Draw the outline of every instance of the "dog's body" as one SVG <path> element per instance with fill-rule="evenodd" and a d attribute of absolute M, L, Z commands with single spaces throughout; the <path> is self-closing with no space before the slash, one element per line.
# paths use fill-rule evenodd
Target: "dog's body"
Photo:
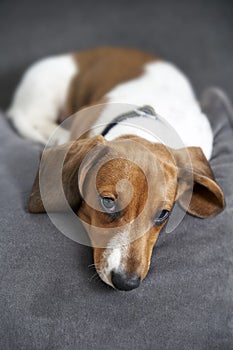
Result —
<path fill-rule="evenodd" d="M 153 107 L 158 114 L 165 118 L 170 125 L 177 131 L 186 146 L 197 146 L 201 147 L 207 158 L 211 156 L 213 136 L 207 117 L 202 113 L 191 86 L 184 74 L 171 64 L 161 60 L 154 56 L 138 51 L 122 49 L 98 49 L 90 51 L 44 59 L 31 67 L 25 75 L 21 84 L 15 95 L 13 103 L 8 112 L 18 130 L 23 136 L 43 143 L 47 142 L 49 137 L 56 127 L 60 115 L 69 116 L 82 108 L 101 103 L 115 103 L 130 104 L 124 108 L 132 109 L 132 105 L 138 106 L 149 105 Z M 93 127 L 95 123 L 110 123 L 115 116 L 107 113 L 104 108 L 96 121 L 90 121 L 89 128 Z M 59 134 L 57 143 L 62 143 L 69 139 L 69 133 Z M 115 130 L 114 134 L 108 137 L 112 139 L 123 134 Z M 78 128 L 84 128 L 83 123 L 79 122 Z M 125 134 L 129 134 L 128 130 L 124 128 Z M 96 133 L 92 132 L 92 136 Z"/>
<path fill-rule="evenodd" d="M 128 290 L 135 288 L 148 272 L 152 249 L 173 205 L 176 200 L 191 214 L 203 217 L 214 215 L 225 206 L 222 192 L 215 182 L 207 161 L 211 157 L 213 138 L 211 128 L 207 118 L 202 112 L 190 85 L 185 76 L 171 64 L 160 60 L 155 56 L 135 50 L 103 48 L 75 54 L 46 59 L 33 66 L 26 74 L 16 93 L 8 113 L 16 127 L 23 136 L 43 143 L 47 142 L 50 135 L 56 128 L 56 122 L 86 107 L 100 106 L 92 119 L 87 119 L 86 114 L 81 112 L 73 123 L 71 133 L 64 129 L 59 131 L 54 138 L 54 143 L 61 144 L 79 137 L 65 161 L 63 173 L 65 193 L 71 206 L 89 226 L 88 232 L 94 247 L 98 246 L 94 232 L 90 227 L 104 227 L 105 230 L 116 229 L 117 233 L 106 241 L 106 248 L 94 248 L 94 256 L 99 274 L 105 282 L 120 289 Z M 176 150 L 169 151 L 141 128 L 136 128 L 126 123 L 127 117 L 112 123 L 119 114 L 130 112 L 135 107 L 149 105 L 174 128 L 189 151 L 194 169 L 188 168 L 183 152 Z M 75 163 L 77 169 L 86 154 L 96 146 L 100 148 L 93 156 L 93 170 L 97 163 L 96 159 L 105 159 L 106 163 L 99 171 L 96 181 L 97 190 L 100 200 L 96 199 L 91 186 L 92 182 L 90 172 L 85 172 L 85 181 L 86 191 L 98 210 L 92 208 L 82 199 L 81 192 L 75 196 L 71 192 Z M 137 227 L 122 229 L 123 223 L 131 224 L 143 209 L 149 196 L 147 182 L 148 178 L 153 179 L 156 167 L 163 171 L 163 181 L 158 180 L 152 187 L 157 196 L 150 199 L 151 206 L 147 210 Z M 34 185 L 29 207 L 32 212 L 40 212 L 45 210 L 40 194 L 38 177 Z M 190 185 L 186 180 L 182 182 L 180 168 L 193 173 L 195 188 L 189 207 L 183 203 L 190 189 Z M 134 192 L 131 203 L 125 197 L 125 191 L 116 192 L 117 183 L 122 179 L 129 179 L 133 186 Z M 149 224 L 154 212 L 163 212 L 164 218 L 160 215 L 161 223 L 152 227 Z M 148 121 L 144 116 L 137 113 L 132 118 L 144 124 Z M 54 207 L 52 194 L 52 183 L 49 189 L 51 211 Z M 135 166 L 143 160 L 144 174 Z M 147 233 L 142 236 L 135 234 L 139 228 Z M 113 248 L 113 242 L 122 243 L 123 247 Z M 154 160 L 147 151 L 155 155 L 157 165 L 152 166 Z M 110 205 L 117 214 L 113 217 L 110 211 Z M 107 130 L 103 136 L 99 136 L 106 128 L 107 123 Z M 53 151 L 47 151 L 50 156 Z M 127 161 L 121 159 L 129 157 Z M 124 201 L 128 204 L 123 206 Z"/>

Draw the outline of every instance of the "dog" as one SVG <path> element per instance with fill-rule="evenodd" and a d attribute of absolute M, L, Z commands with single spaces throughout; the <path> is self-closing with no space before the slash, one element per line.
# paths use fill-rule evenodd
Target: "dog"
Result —
<path fill-rule="evenodd" d="M 60 127 L 53 138 L 53 147 L 47 149 L 42 157 L 45 162 L 44 173 L 47 187 L 42 201 L 38 171 L 29 200 L 29 211 L 33 213 L 63 210 L 53 177 L 58 155 L 66 150 L 62 172 L 62 182 L 64 193 L 71 208 L 83 222 L 93 246 L 95 267 L 101 279 L 114 288 L 127 291 L 137 288 L 148 273 L 153 248 L 162 229 L 168 220 L 176 201 L 189 214 L 202 218 L 214 216 L 223 210 L 225 205 L 223 192 L 216 182 L 208 161 L 212 155 L 213 135 L 208 119 L 202 111 L 188 80 L 182 72 L 172 64 L 152 54 L 137 50 L 121 48 L 99 48 L 91 50 L 47 58 L 33 64 L 24 75 L 16 91 L 11 105 L 7 113 L 17 130 L 24 137 L 45 144 L 58 125 L 69 116 L 79 111 L 79 116 L 72 121 L 71 131 Z M 175 130 L 184 144 L 184 148 L 173 148 L 157 140 L 141 127 L 151 123 L 158 126 L 159 115 Z M 134 128 L 129 122 L 138 121 L 140 127 Z M 89 110 L 95 110 L 91 117 L 87 116 Z M 193 177 L 191 182 L 187 179 Z"/>

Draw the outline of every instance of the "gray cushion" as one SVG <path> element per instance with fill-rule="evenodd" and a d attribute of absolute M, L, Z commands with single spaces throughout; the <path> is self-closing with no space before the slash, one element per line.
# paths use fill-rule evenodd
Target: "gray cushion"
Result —
<path fill-rule="evenodd" d="M 130 292 L 117 292 L 107 286 L 94 276 L 95 271 L 87 268 L 92 262 L 92 249 L 73 242 L 60 233 L 52 224 L 46 214 L 34 215 L 26 212 L 27 201 L 39 159 L 40 147 L 19 137 L 11 128 L 1 113 L 0 120 L 0 191 L 1 195 L 0 270 L 0 307 L 1 313 L 0 328 L 1 348 L 5 350 L 10 349 L 115 349 L 231 349 L 233 342 L 232 332 L 233 328 L 233 268 L 233 187 L 232 183 L 233 165 L 233 131 L 228 120 L 227 111 L 212 100 L 208 109 L 215 136 L 213 157 L 211 161 L 217 180 L 225 192 L 227 206 L 224 212 L 214 218 L 203 220 L 186 215 L 177 229 L 171 233 L 162 232 L 154 250 L 150 272 L 139 288 Z"/>

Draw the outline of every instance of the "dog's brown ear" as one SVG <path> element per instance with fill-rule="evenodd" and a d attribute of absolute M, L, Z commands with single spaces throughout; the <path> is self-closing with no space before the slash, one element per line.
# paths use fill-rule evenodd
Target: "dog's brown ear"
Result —
<path fill-rule="evenodd" d="M 178 188 L 177 199 L 180 205 L 189 213 L 195 216 L 202 218 L 213 216 L 222 211 L 225 206 L 224 196 L 222 190 L 216 182 L 211 168 L 201 148 L 197 147 L 188 147 L 187 149 L 174 150 L 174 155 L 178 169 Z"/>
<path fill-rule="evenodd" d="M 67 209 L 67 202 L 72 209 L 76 209 L 80 204 L 81 198 L 79 188 L 78 171 L 83 159 L 94 147 L 105 143 L 105 139 L 99 135 L 88 139 L 83 139 L 68 143 L 46 150 L 42 155 L 39 168 L 33 185 L 29 201 L 29 212 L 34 213 L 41 213 L 47 211 L 63 211 Z"/>

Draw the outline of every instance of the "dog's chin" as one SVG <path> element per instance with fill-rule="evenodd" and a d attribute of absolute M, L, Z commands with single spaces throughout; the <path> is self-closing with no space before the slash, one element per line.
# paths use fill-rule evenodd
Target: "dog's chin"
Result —
<path fill-rule="evenodd" d="M 112 283 L 111 278 L 109 273 L 109 278 L 104 272 L 98 271 L 100 272 L 97 272 L 101 280 L 106 284 L 114 289 L 116 289 Z"/>

